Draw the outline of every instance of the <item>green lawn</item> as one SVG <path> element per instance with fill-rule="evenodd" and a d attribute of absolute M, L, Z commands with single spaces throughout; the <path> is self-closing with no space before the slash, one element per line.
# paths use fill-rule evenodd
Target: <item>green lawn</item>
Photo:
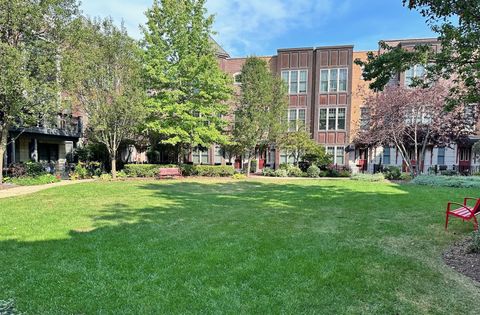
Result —
<path fill-rule="evenodd" d="M 95 182 L 55 188 L 32 195 L 0 200 L 0 300 L 15 298 L 18 309 L 29 314 L 76 314 L 245 313 L 400 314 L 460 314 L 477 313 L 480 290 L 472 281 L 456 273 L 443 264 L 441 252 L 456 240 L 465 236 L 472 230 L 472 225 L 453 220 L 449 232 L 443 230 L 445 201 L 459 200 L 466 195 L 478 195 L 478 190 L 427 187 L 350 181 L 292 180 L 186 180 L 182 181 L 162 181 Z"/>

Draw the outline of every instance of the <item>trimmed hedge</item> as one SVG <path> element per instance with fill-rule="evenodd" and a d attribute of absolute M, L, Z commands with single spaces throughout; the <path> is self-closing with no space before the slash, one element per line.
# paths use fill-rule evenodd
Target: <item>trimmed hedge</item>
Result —
<path fill-rule="evenodd" d="M 469 176 L 471 177 L 463 176 L 445 176 L 423 175 L 419 175 L 410 182 L 413 184 L 419 185 L 436 186 L 450 187 L 465 188 L 480 188 L 480 178 L 475 176 Z"/>
<path fill-rule="evenodd" d="M 128 164 L 124 166 L 124 172 L 130 177 L 155 177 L 158 173 L 160 168 L 175 168 L 180 166 L 172 164 L 167 165 L 151 164 Z"/>
<path fill-rule="evenodd" d="M 361 181 L 374 182 L 378 182 L 386 180 L 383 173 L 369 174 L 358 173 L 351 176 L 351 180 Z"/>
<path fill-rule="evenodd" d="M 10 183 L 21 186 L 31 186 L 48 184 L 53 183 L 60 182 L 59 178 L 51 174 L 43 174 L 38 176 L 32 177 L 25 177 L 11 178 L 6 181 Z"/>
<path fill-rule="evenodd" d="M 184 164 L 180 166 L 172 164 L 165 165 L 151 164 L 129 164 L 124 166 L 124 172 L 130 177 L 142 177 L 151 178 L 155 177 L 158 173 L 160 168 L 180 168 L 181 172 L 183 176 L 194 176 L 217 177 L 230 177 L 235 174 L 235 169 L 231 166 L 198 165 Z"/>
<path fill-rule="evenodd" d="M 200 176 L 211 177 L 230 177 L 234 175 L 235 174 L 235 170 L 233 166 L 223 166 L 203 165 L 199 165 L 194 167 L 196 171 L 196 175 Z"/>

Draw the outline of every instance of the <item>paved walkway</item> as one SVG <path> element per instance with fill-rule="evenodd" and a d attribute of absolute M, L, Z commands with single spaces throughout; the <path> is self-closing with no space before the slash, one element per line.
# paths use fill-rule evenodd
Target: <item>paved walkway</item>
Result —
<path fill-rule="evenodd" d="M 18 186 L 11 188 L 0 190 L 0 199 L 4 198 L 13 197 L 30 194 L 50 188 L 55 187 L 71 185 L 81 183 L 90 182 L 94 180 L 79 180 L 75 181 L 67 180 L 63 180 L 63 181 L 56 183 L 34 186 Z"/>

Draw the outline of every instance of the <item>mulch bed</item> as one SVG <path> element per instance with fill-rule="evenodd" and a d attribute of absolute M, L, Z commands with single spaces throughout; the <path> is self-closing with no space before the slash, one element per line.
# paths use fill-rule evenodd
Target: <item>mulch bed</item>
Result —
<path fill-rule="evenodd" d="M 469 248 L 471 242 L 471 238 L 466 239 L 458 242 L 443 254 L 443 258 L 446 264 L 451 267 L 455 270 L 472 279 L 480 283 L 480 253 L 470 253 Z"/>

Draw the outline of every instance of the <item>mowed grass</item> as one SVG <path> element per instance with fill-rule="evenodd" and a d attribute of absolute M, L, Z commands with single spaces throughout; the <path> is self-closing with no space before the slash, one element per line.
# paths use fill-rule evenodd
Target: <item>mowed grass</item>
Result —
<path fill-rule="evenodd" d="M 29 314 L 77 314 L 242 313 L 271 314 L 275 313 L 306 314 L 478 314 L 479 289 L 474 282 L 456 273 L 444 264 L 441 257 L 442 251 L 472 230 L 472 226 L 453 219 L 449 232 L 443 230 L 446 201 L 478 194 L 478 190 L 427 187 L 350 181 L 304 180 L 191 180 L 175 181 L 95 182 L 55 188 L 31 195 L 0 200 L 0 300 L 14 298 L 18 309 Z"/>

